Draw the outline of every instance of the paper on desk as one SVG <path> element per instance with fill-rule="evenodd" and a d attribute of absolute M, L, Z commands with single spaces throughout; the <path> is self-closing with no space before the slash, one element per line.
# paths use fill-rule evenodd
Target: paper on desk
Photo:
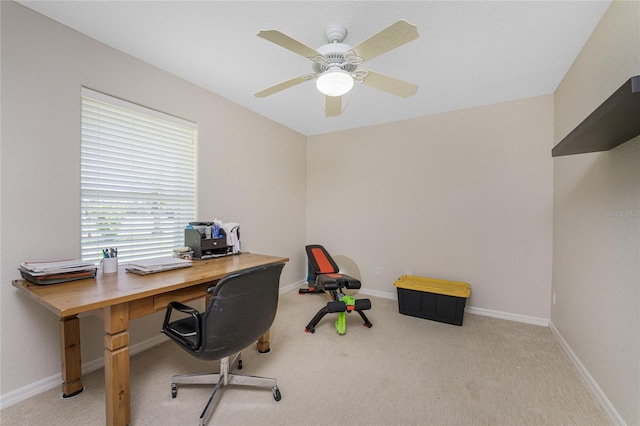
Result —
<path fill-rule="evenodd" d="M 170 257 L 163 258 L 140 260 L 128 263 L 126 269 L 132 271 L 137 271 L 150 273 L 192 266 L 192 261 L 190 260 Z"/>
<path fill-rule="evenodd" d="M 88 270 L 95 269 L 96 267 L 94 263 L 89 261 L 83 261 L 80 259 L 69 259 L 65 260 L 40 262 L 22 262 L 20 266 L 35 276 L 38 275 L 43 275 Z"/>

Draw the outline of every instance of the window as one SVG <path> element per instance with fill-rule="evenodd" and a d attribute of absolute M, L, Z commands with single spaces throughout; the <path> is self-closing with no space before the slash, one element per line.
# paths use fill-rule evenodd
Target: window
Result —
<path fill-rule="evenodd" d="M 184 226 L 195 218 L 195 147 L 197 140 L 197 128 L 196 124 L 83 88 L 82 93 L 81 160 L 81 256 L 83 260 L 100 260 L 104 248 L 117 248 L 121 262 L 168 256 L 174 248 L 184 246 Z"/>

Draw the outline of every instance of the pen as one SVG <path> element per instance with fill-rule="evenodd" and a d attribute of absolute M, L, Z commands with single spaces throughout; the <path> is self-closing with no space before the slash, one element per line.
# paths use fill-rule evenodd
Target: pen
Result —
<path fill-rule="evenodd" d="M 103 258 L 108 258 L 109 256 L 107 252 L 107 249 L 104 249 L 102 250 L 103 254 Z"/>

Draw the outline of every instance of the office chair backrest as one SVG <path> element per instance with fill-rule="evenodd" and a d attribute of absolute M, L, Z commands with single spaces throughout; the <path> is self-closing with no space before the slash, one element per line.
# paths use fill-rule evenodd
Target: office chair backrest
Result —
<path fill-rule="evenodd" d="M 202 328 L 203 343 L 198 351 L 201 357 L 207 359 L 219 359 L 237 352 L 247 347 L 257 340 L 270 329 L 276 314 L 279 294 L 279 279 L 285 263 L 277 263 L 243 270 L 229 275 L 219 281 L 214 290 L 206 310 L 202 317 Z"/>
<path fill-rule="evenodd" d="M 319 274 L 330 274 L 339 272 L 339 268 L 335 262 L 324 248 L 322 245 L 307 245 L 306 250 L 311 270 L 314 277 Z"/>

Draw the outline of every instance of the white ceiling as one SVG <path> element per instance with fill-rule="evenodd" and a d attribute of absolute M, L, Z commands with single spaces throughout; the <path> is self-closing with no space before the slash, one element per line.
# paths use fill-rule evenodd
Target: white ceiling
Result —
<path fill-rule="evenodd" d="M 610 1 L 238 1 L 48 1 L 18 1 L 36 11 L 106 44 L 209 90 L 305 135 L 318 134 L 540 95 L 553 93 L 606 10 Z M 326 44 L 324 29 L 335 24 L 346 26 L 349 32 L 344 42 L 353 46 L 402 18 L 418 26 L 420 38 L 366 62 L 363 67 L 419 85 L 417 95 L 404 99 L 358 84 L 348 97 L 348 105 L 339 117 L 325 117 L 323 96 L 316 91 L 314 81 L 309 81 L 262 99 L 252 96 L 259 90 L 311 71 L 311 61 L 256 36 L 261 29 L 277 29 L 313 48 Z"/>

